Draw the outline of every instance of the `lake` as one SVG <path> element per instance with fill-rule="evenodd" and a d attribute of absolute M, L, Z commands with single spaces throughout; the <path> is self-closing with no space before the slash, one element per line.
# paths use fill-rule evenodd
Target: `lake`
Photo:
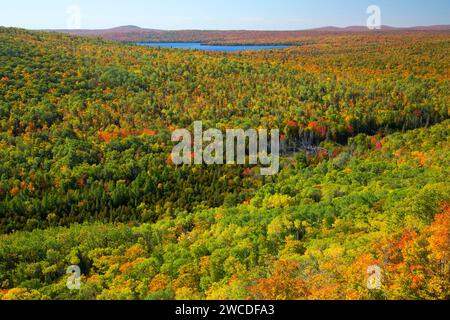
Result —
<path fill-rule="evenodd" d="M 152 42 L 150 43 L 138 43 L 138 45 L 151 47 L 170 48 L 182 49 L 191 50 L 199 50 L 215 52 L 234 52 L 256 50 L 261 50 L 284 49 L 290 47 L 286 45 L 208 45 L 200 43 L 195 42 L 189 43 L 185 42 L 157 43 Z"/>

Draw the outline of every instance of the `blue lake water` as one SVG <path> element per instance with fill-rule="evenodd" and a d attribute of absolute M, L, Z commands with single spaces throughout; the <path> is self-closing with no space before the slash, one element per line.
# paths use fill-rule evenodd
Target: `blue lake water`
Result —
<path fill-rule="evenodd" d="M 261 50 L 284 49 L 290 47 L 286 45 L 207 45 L 200 43 L 193 42 L 193 43 L 180 42 L 166 43 L 151 43 L 138 43 L 138 45 L 151 47 L 170 48 L 182 49 L 191 50 L 199 50 L 217 52 L 234 52 L 256 50 Z"/>

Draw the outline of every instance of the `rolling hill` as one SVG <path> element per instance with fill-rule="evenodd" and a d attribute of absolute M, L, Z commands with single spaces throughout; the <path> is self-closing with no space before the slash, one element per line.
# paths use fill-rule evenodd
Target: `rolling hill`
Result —
<path fill-rule="evenodd" d="M 258 43 L 299 43 L 306 37 L 321 35 L 329 35 L 347 33 L 367 33 L 372 31 L 363 26 L 353 26 L 342 28 L 329 26 L 315 29 L 292 31 L 269 31 L 235 30 L 226 31 L 220 30 L 169 30 L 147 29 L 134 26 L 122 26 L 109 29 L 89 30 L 50 30 L 74 35 L 98 37 L 109 40 L 113 40 L 127 42 L 200 42 L 217 44 Z M 442 25 L 438 26 L 423 26 L 407 28 L 399 28 L 387 26 L 383 26 L 380 32 L 446 32 L 450 31 L 450 25 Z"/>

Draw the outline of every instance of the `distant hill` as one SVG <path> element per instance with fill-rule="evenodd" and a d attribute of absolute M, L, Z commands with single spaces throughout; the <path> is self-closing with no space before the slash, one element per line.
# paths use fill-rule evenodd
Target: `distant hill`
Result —
<path fill-rule="evenodd" d="M 48 31 L 60 32 L 74 35 L 98 37 L 110 40 L 129 42 L 194 42 L 217 43 L 226 43 L 230 44 L 241 43 L 293 43 L 300 42 L 301 38 L 307 36 L 340 33 L 385 32 L 403 32 L 450 31 L 450 25 L 421 26 L 406 28 L 400 28 L 388 26 L 382 26 L 381 30 L 373 31 L 364 26 L 335 27 L 331 26 L 307 30 L 285 31 L 264 31 L 242 30 L 218 31 L 220 30 L 178 30 L 176 31 L 141 28 L 137 26 L 130 25 L 128 26 L 122 26 L 109 29 L 89 30 L 45 30 Z"/>
<path fill-rule="evenodd" d="M 444 25 L 424 26 L 406 27 L 408 28 L 400 27 L 395 27 L 383 25 L 381 28 L 381 31 L 450 31 L 450 25 Z M 342 28 L 338 27 L 328 26 L 330 27 L 323 27 L 314 29 L 306 30 L 307 31 L 312 31 L 333 32 L 369 32 L 368 28 L 364 26 L 351 26 Z"/>

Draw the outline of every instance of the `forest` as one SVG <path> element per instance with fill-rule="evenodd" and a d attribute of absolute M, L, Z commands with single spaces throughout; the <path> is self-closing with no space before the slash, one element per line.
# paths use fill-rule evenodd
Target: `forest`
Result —
<path fill-rule="evenodd" d="M 0 299 L 261 299 L 272 300 L 299 299 L 449 299 L 450 209 L 450 94 L 450 32 L 437 31 L 319 34 L 294 38 L 296 45 L 287 49 L 231 53 L 152 48 L 94 38 L 0 27 Z M 178 128 L 188 128 L 199 119 L 206 128 L 255 128 L 280 129 L 284 148 L 280 174 L 270 177 L 259 176 L 259 169 L 248 165 L 176 166 L 171 161 L 171 132 Z M 81 290 L 68 290 L 66 269 L 71 265 L 81 266 Z M 367 267 L 375 265 L 382 269 L 381 288 L 369 290 Z"/>

